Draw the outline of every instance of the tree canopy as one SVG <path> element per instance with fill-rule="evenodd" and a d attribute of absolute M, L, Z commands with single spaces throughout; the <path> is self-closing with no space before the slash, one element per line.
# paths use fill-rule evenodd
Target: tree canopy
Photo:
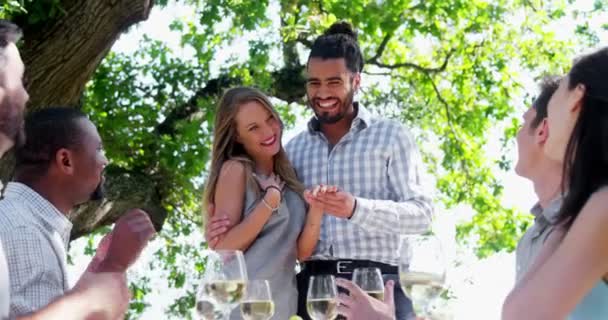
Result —
<path fill-rule="evenodd" d="M 309 113 L 305 106 L 304 73 L 308 49 L 315 37 L 336 20 L 349 20 L 359 31 L 359 41 L 366 60 L 363 89 L 357 98 L 378 113 L 401 121 L 415 133 L 438 192 L 437 197 L 448 209 L 465 203 L 475 211 L 474 218 L 458 227 L 458 239 L 474 242 L 479 257 L 501 250 L 513 250 L 522 232 L 528 227 L 529 216 L 501 204 L 503 187 L 495 172 L 512 168 L 507 154 L 519 125 L 518 107 L 530 102 L 537 89 L 521 80 L 525 77 L 539 78 L 545 74 L 563 74 L 579 48 L 597 45 L 599 40 L 587 19 L 608 9 L 606 2 L 598 0 L 592 8 L 580 10 L 572 6 L 572 1 L 394 0 L 285 0 L 273 1 L 211 0 L 155 1 L 127 1 L 130 10 L 114 11 L 78 0 L 10 1 L 0 6 L 0 15 L 14 20 L 24 28 L 24 62 L 39 63 L 27 72 L 36 76 L 28 88 L 33 94 L 29 110 L 59 103 L 84 109 L 98 126 L 111 164 L 107 171 L 111 201 L 84 206 L 74 213 L 75 237 L 107 230 L 99 227 L 111 223 L 125 207 L 141 206 L 150 211 L 158 227 L 163 226 L 159 241 L 163 243 L 150 267 L 166 274 L 169 287 L 183 289 L 183 295 L 174 302 L 166 313 L 181 318 L 188 317 L 194 302 L 194 287 L 185 280 L 203 269 L 202 242 L 183 240 L 200 230 L 202 182 L 209 162 L 215 105 L 223 90 L 235 85 L 256 85 L 272 97 L 288 127 Z M 108 51 L 120 33 L 147 17 L 149 10 L 161 10 L 167 6 L 188 6 L 194 13 L 191 18 L 169 22 L 174 37 L 180 40 L 177 48 L 164 39 L 144 38 L 133 54 Z M 58 46 L 52 32 L 63 20 L 82 24 L 71 37 L 98 38 L 98 45 Z M 152 289 L 144 278 L 132 284 L 135 291 L 131 317 L 135 317 L 146 308 L 146 294 Z M 577 24 L 571 37 L 560 37 L 551 26 L 568 18 Z M 69 67 L 75 75 L 64 78 L 48 76 L 56 72 L 52 67 L 82 55 Z M 104 38 L 100 34 L 107 29 L 81 26 L 102 26 L 122 23 Z M 84 12 L 104 12 L 108 15 L 75 17 Z M 490 149 L 502 150 L 497 157 Z M 45 31 L 48 37 L 33 35 Z M 503 137 L 498 142 L 493 139 L 497 134 Z M 49 64 L 51 58 L 62 58 Z"/>

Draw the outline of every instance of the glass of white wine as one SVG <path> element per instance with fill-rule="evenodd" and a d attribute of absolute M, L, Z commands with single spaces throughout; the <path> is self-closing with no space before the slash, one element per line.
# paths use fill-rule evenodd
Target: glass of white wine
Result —
<path fill-rule="evenodd" d="M 445 289 L 445 283 L 446 267 L 444 253 L 440 242 L 438 238 L 431 234 L 418 235 L 404 236 L 401 240 L 399 252 L 400 256 L 399 269 L 400 283 L 406 295 L 412 300 L 416 316 L 428 319 L 433 319 L 431 308 L 435 299 L 439 298 Z"/>
<path fill-rule="evenodd" d="M 250 280 L 247 284 L 244 297 L 240 305 L 241 314 L 244 320 L 269 320 L 274 315 L 275 309 L 268 280 Z"/>
<path fill-rule="evenodd" d="M 352 282 L 359 286 L 359 287 L 369 295 L 381 301 L 384 301 L 384 283 L 380 269 L 376 268 L 356 268 L 353 273 Z"/>
<path fill-rule="evenodd" d="M 246 289 L 247 277 L 245 262 L 242 252 L 237 250 L 219 250 L 217 251 L 209 251 L 206 258 L 207 259 L 205 269 L 198 291 L 196 309 L 200 318 L 204 320 L 211 320 L 228 319 L 230 312 L 239 304 L 243 297 Z"/>
<path fill-rule="evenodd" d="M 337 288 L 335 278 L 333 275 L 319 275 L 310 277 L 307 298 L 307 311 L 309 316 L 314 320 L 334 320 L 337 316 Z"/>

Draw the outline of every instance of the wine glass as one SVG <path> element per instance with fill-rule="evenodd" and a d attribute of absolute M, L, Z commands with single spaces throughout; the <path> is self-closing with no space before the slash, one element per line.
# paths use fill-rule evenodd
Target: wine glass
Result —
<path fill-rule="evenodd" d="M 309 316 L 314 320 L 334 320 L 337 316 L 337 288 L 334 275 L 317 275 L 310 278 L 308 291 L 307 294 L 307 311 Z"/>
<path fill-rule="evenodd" d="M 416 316 L 428 319 L 433 319 L 431 308 L 434 300 L 438 298 L 444 291 L 446 270 L 445 258 L 441 244 L 437 237 L 431 234 L 418 235 L 404 236 L 401 240 L 399 252 L 400 253 L 399 266 L 400 283 L 406 295 L 412 300 Z"/>
<path fill-rule="evenodd" d="M 246 288 L 247 276 L 244 257 L 241 251 L 235 250 L 220 250 L 209 252 L 206 258 L 206 265 L 197 296 L 197 302 L 196 306 L 199 317 L 204 320 L 217 319 L 228 319 L 230 313 L 238 304 L 242 299 Z"/>
<path fill-rule="evenodd" d="M 243 300 L 241 302 L 241 306 L 240 308 L 242 316 L 244 320 L 269 320 L 274 314 L 274 309 L 275 309 L 271 294 L 270 286 L 267 280 L 250 280 L 247 284 Z"/>
<path fill-rule="evenodd" d="M 384 282 L 382 277 L 381 272 L 378 268 L 356 268 L 353 273 L 352 282 L 359 286 L 359 287 L 369 295 L 381 301 L 384 301 Z"/>

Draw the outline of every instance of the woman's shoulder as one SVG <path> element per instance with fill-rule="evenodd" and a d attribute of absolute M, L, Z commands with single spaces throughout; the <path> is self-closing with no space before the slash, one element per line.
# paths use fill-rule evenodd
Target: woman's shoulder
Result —
<path fill-rule="evenodd" d="M 602 217 L 602 219 L 606 219 L 608 222 L 608 185 L 602 187 L 593 193 L 589 198 L 587 202 L 583 208 L 583 213 L 591 214 L 598 217 Z"/>
<path fill-rule="evenodd" d="M 245 162 L 238 159 L 229 159 L 224 162 L 220 168 L 219 179 L 237 179 L 241 180 L 245 177 L 246 173 L 246 166 Z"/>

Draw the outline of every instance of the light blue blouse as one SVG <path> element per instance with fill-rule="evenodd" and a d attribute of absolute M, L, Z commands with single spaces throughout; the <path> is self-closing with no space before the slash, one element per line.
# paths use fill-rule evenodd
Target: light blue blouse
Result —
<path fill-rule="evenodd" d="M 604 320 L 608 319 L 608 284 L 601 280 L 584 298 L 576 307 L 574 311 L 569 316 L 568 320 Z"/>

